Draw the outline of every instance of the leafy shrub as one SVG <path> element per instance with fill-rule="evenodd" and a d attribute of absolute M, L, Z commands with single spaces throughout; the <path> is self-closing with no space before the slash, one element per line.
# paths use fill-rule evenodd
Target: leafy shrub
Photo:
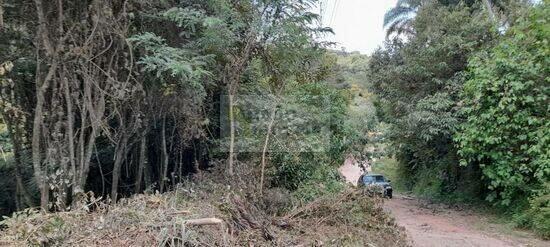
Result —
<path fill-rule="evenodd" d="M 541 191 L 531 198 L 529 201 L 528 209 L 526 210 L 523 206 L 524 211 L 521 211 L 515 214 L 514 220 L 515 224 L 520 227 L 524 227 L 533 229 L 538 235 L 545 239 L 550 239 L 550 183 L 545 183 L 545 189 Z"/>
<path fill-rule="evenodd" d="M 280 152 L 271 153 L 271 162 L 274 166 L 272 170 L 274 186 L 283 187 L 293 192 L 301 201 L 308 201 L 326 193 L 341 191 L 343 185 L 339 175 L 335 168 L 343 162 L 344 154 L 352 144 L 346 137 L 354 135 L 348 125 L 344 124 L 346 118 L 347 100 L 341 92 L 324 83 L 310 83 L 312 84 L 296 85 L 290 96 L 290 104 L 285 105 L 280 111 L 284 117 L 275 127 L 277 133 L 282 133 L 278 137 L 279 141 L 275 144 Z M 304 114 L 300 112 L 296 113 L 294 109 L 306 109 Z M 281 142 L 281 136 L 286 136 L 285 141 Z"/>
<path fill-rule="evenodd" d="M 469 62 L 469 79 L 464 87 L 463 99 L 465 107 L 463 112 L 467 118 L 456 138 L 463 164 L 479 165 L 489 183 L 488 187 L 491 191 L 487 199 L 507 207 L 513 200 L 529 198 L 536 191 L 541 190 L 543 185 L 549 181 L 550 175 L 550 127 L 548 101 L 550 93 L 550 51 L 548 41 L 549 34 L 550 8 L 544 3 L 534 8 L 530 14 L 522 19 L 508 31 L 507 35 L 492 49 L 487 52 L 481 52 Z"/>
<path fill-rule="evenodd" d="M 280 186 L 289 190 L 301 201 L 307 202 L 327 193 L 337 192 L 344 188 L 344 185 L 340 178 L 338 173 L 334 167 L 328 163 L 328 159 L 319 158 L 324 154 L 310 153 L 301 153 L 297 154 L 289 153 L 281 153 L 276 155 L 273 161 L 277 166 L 275 169 L 274 186 Z"/>
<path fill-rule="evenodd" d="M 546 239 L 550 239 L 550 194 L 548 191 L 545 195 L 537 196 L 530 200 L 530 208 L 527 213 L 532 220 L 530 226 L 537 234 Z"/>
<path fill-rule="evenodd" d="M 345 188 L 345 184 L 342 181 L 338 176 L 335 171 L 331 172 L 325 171 L 326 173 L 316 179 L 308 181 L 300 186 L 295 192 L 294 190 L 294 195 L 299 201 L 304 202 L 308 202 L 313 200 L 321 196 L 329 194 L 337 193 L 341 191 Z"/>
<path fill-rule="evenodd" d="M 413 187 L 412 180 L 408 178 L 406 174 L 403 173 L 399 162 L 393 158 L 382 158 L 374 163 L 372 166 L 372 172 L 379 174 L 382 174 L 391 180 L 392 186 L 394 190 L 399 191 L 409 191 Z"/>

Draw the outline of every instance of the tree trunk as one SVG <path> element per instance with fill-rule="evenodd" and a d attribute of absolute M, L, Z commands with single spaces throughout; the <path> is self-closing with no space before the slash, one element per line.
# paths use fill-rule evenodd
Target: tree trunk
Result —
<path fill-rule="evenodd" d="M 178 168 L 177 172 L 178 180 L 179 181 L 181 182 L 183 174 L 183 151 L 180 149 L 178 153 Z"/>
<path fill-rule="evenodd" d="M 234 156 L 235 134 L 235 128 L 234 107 L 234 97 L 233 93 L 231 89 L 229 89 L 229 108 L 230 130 L 230 144 L 229 149 L 228 170 L 228 174 L 233 176 L 234 172 L 233 168 L 234 164 Z"/>
<path fill-rule="evenodd" d="M 15 205 L 16 211 L 20 211 L 24 209 L 21 204 L 21 198 L 19 189 L 20 187 L 16 184 L 15 193 Z M 17 184 L 18 182 L 18 181 L 16 177 L 16 182 Z"/>
<path fill-rule="evenodd" d="M 83 128 L 78 135 L 78 142 L 77 157 L 79 166 L 76 168 L 78 169 L 73 175 L 73 196 L 79 193 L 83 192 L 83 188 L 81 176 L 84 162 L 86 149 L 85 146 L 85 132 Z M 87 109 L 86 105 L 83 99 L 79 107 L 80 109 L 80 126 L 86 126 L 86 122 L 88 117 Z"/>
<path fill-rule="evenodd" d="M 193 165 L 194 166 L 195 176 L 200 177 L 201 175 L 200 164 L 198 160 L 196 158 Z"/>
<path fill-rule="evenodd" d="M 67 117 L 67 124 L 66 128 L 67 132 L 67 137 L 69 152 L 69 163 L 70 167 L 66 167 L 64 171 L 71 171 L 73 177 L 72 181 L 74 186 L 76 183 L 76 178 L 75 180 L 76 172 L 75 154 L 74 135 L 74 123 L 73 106 L 73 102 L 71 96 L 69 85 L 67 78 L 63 78 L 64 96 L 66 105 Z"/>
<path fill-rule="evenodd" d="M 38 187 L 40 190 L 41 196 L 40 205 L 42 209 L 46 211 L 48 210 L 49 192 L 46 180 L 46 174 L 43 174 L 42 168 L 42 164 L 40 144 L 40 130 L 42 126 L 43 111 L 44 97 L 44 92 L 47 86 L 45 81 L 42 86 L 38 90 L 33 124 L 32 145 L 32 159 L 35 177 Z"/>
<path fill-rule="evenodd" d="M 234 150 L 235 142 L 235 122 L 234 111 L 235 97 L 238 91 L 239 82 L 240 82 L 242 74 L 246 67 L 252 50 L 255 42 L 256 36 L 254 32 L 249 32 L 244 46 L 239 55 L 235 57 L 231 57 L 232 62 L 231 62 L 229 67 L 226 66 L 225 70 L 224 83 L 228 86 L 229 107 L 230 129 L 230 142 L 228 164 L 228 174 L 233 176 L 234 172 L 234 166 L 235 154 Z"/>
<path fill-rule="evenodd" d="M 152 167 L 147 164 L 146 164 L 143 171 L 144 191 L 150 188 L 151 188 L 152 181 L 151 168 Z"/>
<path fill-rule="evenodd" d="M 82 152 L 80 160 L 81 160 L 79 175 L 79 181 L 78 186 L 81 193 L 85 187 L 90 167 L 91 158 L 93 153 L 93 150 L 95 145 L 96 137 L 98 134 L 102 120 L 99 120 L 104 117 L 105 109 L 105 98 L 104 94 L 100 93 L 96 102 L 93 101 L 91 89 L 92 82 L 86 81 L 84 84 L 84 96 L 83 103 L 84 107 L 87 111 L 90 117 L 90 121 L 91 131 L 86 142 L 82 141 L 85 139 L 81 136 L 82 143 L 81 146 L 81 152 Z M 84 133 L 84 129 L 81 129 L 81 133 Z M 85 119 L 86 115 L 82 115 Z"/>
<path fill-rule="evenodd" d="M 40 83 L 39 74 L 39 65 L 37 68 L 37 80 L 36 87 L 37 85 L 36 102 L 33 124 L 32 143 L 32 159 L 35 177 L 39 189 L 41 194 L 41 201 L 40 205 L 43 210 L 48 210 L 49 194 L 49 188 L 47 182 L 47 172 L 42 170 L 42 157 L 40 144 L 41 140 L 41 130 L 43 123 L 43 110 L 45 99 L 44 95 L 54 74 L 57 69 L 57 62 L 54 61 L 42 83 Z"/>
<path fill-rule="evenodd" d="M 113 170 L 112 182 L 111 193 L 111 199 L 112 203 L 116 203 L 118 194 L 118 186 L 120 177 L 120 173 L 123 161 L 125 160 L 127 147 L 128 137 L 126 133 L 122 133 L 121 141 L 118 143 L 115 154 L 116 155 Z"/>
<path fill-rule="evenodd" d="M 0 32 L 3 29 L 4 25 L 4 19 L 3 14 L 4 16 L 3 5 L 3 0 L 0 0 Z"/>
<path fill-rule="evenodd" d="M 13 143 L 13 149 L 15 164 L 15 169 L 16 191 L 16 203 L 19 205 L 18 210 L 22 210 L 27 206 L 33 206 L 31 197 L 26 190 L 23 181 L 22 169 L 23 165 L 22 156 L 22 152 L 20 140 L 18 137 L 12 137 Z"/>
<path fill-rule="evenodd" d="M 141 192 L 141 187 L 144 170 L 146 163 L 146 135 L 144 134 L 141 139 L 140 149 L 139 154 L 139 161 L 137 174 L 136 176 L 135 193 L 137 193 Z"/>
<path fill-rule="evenodd" d="M 46 27 L 47 21 L 44 12 L 43 2 L 40 0 L 34 0 L 38 19 L 39 28 L 38 35 L 41 39 L 41 43 L 51 64 L 46 75 L 41 82 L 41 65 L 40 57 L 39 59 L 37 55 L 36 81 L 36 103 L 34 111 L 33 127 L 32 140 L 31 138 L 32 160 L 35 177 L 41 196 L 41 208 L 46 211 L 48 210 L 49 194 L 49 187 L 47 183 L 47 171 L 42 170 L 41 137 L 41 129 L 43 126 L 43 121 L 45 97 L 45 93 L 57 71 L 58 63 L 58 58 L 55 50 L 50 40 L 48 28 Z"/>
<path fill-rule="evenodd" d="M 263 193 L 264 178 L 266 162 L 266 154 L 270 137 L 274 123 L 276 113 L 276 109 L 277 105 L 275 104 L 272 111 L 270 115 L 270 121 L 268 125 L 267 131 L 264 143 L 262 152 L 261 165 L 260 187 L 260 195 L 264 194 Z"/>
<path fill-rule="evenodd" d="M 160 188 L 160 192 L 163 193 L 165 188 L 165 183 L 167 179 L 168 171 L 168 163 L 169 159 L 167 150 L 166 135 L 166 118 L 163 118 L 163 120 L 161 132 L 161 150 L 162 154 L 161 159 L 161 165 L 162 171 L 161 169 Z"/>
<path fill-rule="evenodd" d="M 21 166 L 16 165 L 15 171 L 16 181 L 16 187 L 19 194 L 20 199 L 22 199 L 22 201 L 20 201 L 20 206 L 21 204 L 23 208 L 33 206 L 33 201 L 31 197 L 27 191 L 23 182 L 23 178 L 21 168 Z"/>

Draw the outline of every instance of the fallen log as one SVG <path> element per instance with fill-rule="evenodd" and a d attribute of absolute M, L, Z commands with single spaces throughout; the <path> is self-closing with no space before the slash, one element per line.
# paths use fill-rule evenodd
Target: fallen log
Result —
<path fill-rule="evenodd" d="M 184 221 L 184 224 L 187 225 L 195 226 L 208 225 L 217 225 L 223 223 L 223 220 L 216 218 L 201 218 L 199 219 L 193 219 Z"/>
<path fill-rule="evenodd" d="M 179 211 L 171 212 L 168 214 L 173 215 L 177 215 L 186 214 L 190 214 L 191 212 L 187 210 L 181 210 Z"/>
<path fill-rule="evenodd" d="M 218 225 L 223 223 L 224 222 L 222 219 L 214 218 L 198 218 L 200 219 L 195 219 L 185 220 L 181 223 L 182 225 L 191 226 L 199 226 L 214 225 Z M 150 227 L 157 228 L 168 227 L 178 225 L 177 223 L 173 222 L 167 222 L 163 223 L 146 225 Z"/>

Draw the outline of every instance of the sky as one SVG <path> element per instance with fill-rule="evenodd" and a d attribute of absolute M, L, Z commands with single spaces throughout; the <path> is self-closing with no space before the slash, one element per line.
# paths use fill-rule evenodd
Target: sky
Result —
<path fill-rule="evenodd" d="M 343 46 L 347 52 L 358 51 L 364 54 L 371 54 L 377 47 L 382 45 L 385 38 L 385 31 L 383 27 L 383 19 L 385 12 L 395 5 L 397 0 L 319 0 L 324 7 L 323 20 L 323 25 L 331 27 L 336 35 L 328 35 L 323 39 L 339 43 L 333 48 L 340 50 Z M 319 12 L 319 8 L 315 11 Z"/>

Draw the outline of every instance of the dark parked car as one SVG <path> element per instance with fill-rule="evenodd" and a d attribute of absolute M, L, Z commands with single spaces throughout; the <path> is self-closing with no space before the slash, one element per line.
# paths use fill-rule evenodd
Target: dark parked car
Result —
<path fill-rule="evenodd" d="M 358 186 L 371 186 L 380 187 L 382 193 L 384 197 L 392 198 L 393 189 L 390 183 L 391 181 L 386 179 L 383 175 L 375 174 L 364 174 L 362 175 L 361 175 L 358 181 Z"/>

